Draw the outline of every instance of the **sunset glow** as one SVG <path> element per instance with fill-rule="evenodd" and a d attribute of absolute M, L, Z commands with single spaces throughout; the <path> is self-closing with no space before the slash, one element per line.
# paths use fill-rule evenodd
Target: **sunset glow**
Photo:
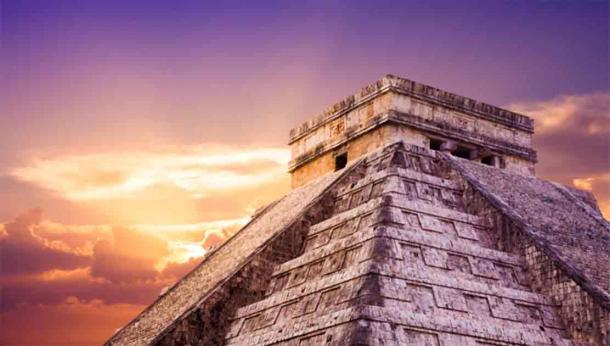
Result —
<path fill-rule="evenodd" d="M 85 200 L 123 198 L 146 198 L 146 194 L 154 194 L 156 186 L 180 188 L 194 198 L 203 198 L 208 194 L 218 190 L 239 189 L 268 182 L 286 173 L 286 164 L 289 159 L 289 150 L 276 148 L 242 149 L 215 147 L 196 147 L 183 149 L 179 152 L 169 152 L 162 150 L 155 152 L 122 152 L 62 157 L 47 159 L 35 159 L 27 166 L 14 169 L 11 174 L 18 179 L 35 184 L 58 193 L 65 198 L 73 200 Z"/>

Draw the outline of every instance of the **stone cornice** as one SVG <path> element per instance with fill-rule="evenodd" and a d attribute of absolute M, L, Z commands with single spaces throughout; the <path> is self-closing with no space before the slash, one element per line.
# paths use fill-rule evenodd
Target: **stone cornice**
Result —
<path fill-rule="evenodd" d="M 356 93 L 334 104 L 318 115 L 294 128 L 290 132 L 289 144 L 298 140 L 315 129 L 333 120 L 367 102 L 389 91 L 410 96 L 414 98 L 422 100 L 471 115 L 479 118 L 494 122 L 529 133 L 533 133 L 533 120 L 529 117 L 478 101 L 413 81 L 391 75 L 388 75 L 367 86 Z"/>
<path fill-rule="evenodd" d="M 433 133 L 441 134 L 448 138 L 476 145 L 489 147 L 498 152 L 519 157 L 535 163 L 537 160 L 536 155 L 536 151 L 530 148 L 517 145 L 479 134 L 472 133 L 459 128 L 451 127 L 446 124 L 439 125 L 414 115 L 413 115 L 392 110 L 380 116 L 376 117 L 368 124 L 357 131 L 347 131 L 345 136 L 341 140 L 331 143 L 324 143 L 296 158 L 289 163 L 289 172 L 293 172 L 297 168 L 319 156 L 336 148 L 382 125 L 392 123 L 407 126 L 428 132 Z"/>

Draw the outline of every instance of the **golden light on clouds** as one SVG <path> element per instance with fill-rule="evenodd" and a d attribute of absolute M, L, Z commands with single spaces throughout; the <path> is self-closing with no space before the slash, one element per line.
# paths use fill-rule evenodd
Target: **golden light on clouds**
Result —
<path fill-rule="evenodd" d="M 206 252 L 206 248 L 210 247 L 209 241 L 213 238 L 225 239 L 231 235 L 249 221 L 251 217 L 247 216 L 242 218 L 219 220 L 189 224 L 155 225 L 138 224 L 132 226 L 133 229 L 145 234 L 162 238 L 167 242 L 170 253 L 157 261 L 155 268 L 160 271 L 164 269 L 169 263 L 183 263 L 193 258 L 198 258 L 203 256 Z"/>
<path fill-rule="evenodd" d="M 67 270 L 55 269 L 44 272 L 39 275 L 40 280 L 45 281 L 68 281 L 87 280 L 91 280 L 89 270 L 88 268 L 78 268 L 71 270 Z"/>
<path fill-rule="evenodd" d="M 593 192 L 596 190 L 600 191 L 604 191 L 605 193 L 609 193 L 608 188 L 610 185 L 610 174 L 605 175 L 583 178 L 575 178 L 572 182 L 575 187 L 586 191 Z M 596 197 L 599 207 L 602 213 L 606 219 L 610 219 L 610 201 L 605 194 L 598 193 Z"/>
<path fill-rule="evenodd" d="M 43 219 L 39 211 L 33 211 L 16 224 L 9 240 L 17 242 L 22 238 L 46 251 L 80 257 L 83 262 L 80 267 L 49 270 L 29 279 L 50 282 L 78 279 L 84 282 L 103 279 L 112 282 L 166 280 L 170 272 L 178 275 L 191 266 L 210 249 L 229 237 L 249 220 L 254 207 L 269 200 L 265 194 L 273 193 L 279 181 L 285 180 L 289 153 L 286 149 L 258 147 L 233 147 L 213 145 L 180 147 L 165 147 L 147 151 L 131 151 L 59 156 L 31 159 L 28 164 L 12 169 L 11 174 L 18 179 L 37 185 L 65 199 L 80 203 L 92 203 L 119 209 L 123 214 L 141 213 L 148 208 L 151 200 L 156 200 L 163 214 L 176 214 L 175 220 L 183 219 L 185 205 L 193 217 L 208 221 L 191 222 L 192 217 L 184 222 L 118 223 L 105 224 L 71 225 Z M 210 215 L 211 204 L 216 204 L 218 209 L 230 209 L 231 217 Z M 1 237 L 9 237 L 3 225 L 0 229 Z M 249 202 L 237 204 L 239 195 Z M 144 220 L 156 210 L 138 218 Z M 198 209 L 195 203 L 204 203 Z"/>
<path fill-rule="evenodd" d="M 35 184 L 55 192 L 68 199 L 78 201 L 122 198 L 126 199 L 155 193 L 156 188 L 171 187 L 181 189 L 194 198 L 201 198 L 213 191 L 238 189 L 271 181 L 279 175 L 286 173 L 289 151 L 282 148 L 240 148 L 217 146 L 193 146 L 187 148 L 142 152 L 118 152 L 64 156 L 42 159 L 34 159 L 27 165 L 13 169 L 10 174 L 18 179 Z"/>
<path fill-rule="evenodd" d="M 556 130 L 560 130 L 572 122 L 577 121 L 584 124 L 587 134 L 597 134 L 610 132 L 610 106 L 610 93 L 606 92 L 597 92 L 593 93 L 580 95 L 562 95 L 549 100 L 534 102 L 524 102 L 516 103 L 506 107 L 516 112 L 525 114 L 531 117 L 535 120 L 535 131 L 540 134 Z"/>
<path fill-rule="evenodd" d="M 575 178 L 577 179 L 573 179 L 573 185 L 577 188 L 588 191 L 592 191 L 592 184 L 594 180 L 594 178 Z"/>

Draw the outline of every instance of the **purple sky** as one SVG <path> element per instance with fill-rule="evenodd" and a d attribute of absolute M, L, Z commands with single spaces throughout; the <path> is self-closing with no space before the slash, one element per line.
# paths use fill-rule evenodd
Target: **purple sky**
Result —
<path fill-rule="evenodd" d="M 148 141 L 162 130 L 173 141 L 260 141 L 261 130 L 272 143 L 285 143 L 287 129 L 334 101 L 385 74 L 393 73 L 499 105 L 520 101 L 546 99 L 563 94 L 579 94 L 608 89 L 608 3 L 601 1 L 356 1 L 120 1 L 18 1 L 2 1 L 2 79 L 1 125 L 4 130 L 1 156 L 11 161 L 23 149 L 42 146 L 89 145 L 105 141 L 108 135 L 116 142 Z M 95 135 L 82 129 L 95 126 Z M 130 130 L 146 125 L 138 134 Z M 243 127 L 246 118 L 251 126 Z"/>

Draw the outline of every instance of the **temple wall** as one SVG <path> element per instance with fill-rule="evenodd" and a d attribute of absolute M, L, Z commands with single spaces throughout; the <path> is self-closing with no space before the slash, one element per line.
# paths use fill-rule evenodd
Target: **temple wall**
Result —
<path fill-rule="evenodd" d="M 529 271 L 529 275 L 533 288 L 561 304 L 560 314 L 571 337 L 575 340 L 586 342 L 596 345 L 610 345 L 610 310 L 605 308 L 573 280 L 540 249 L 531 242 L 524 242 L 524 252 Z"/>
<path fill-rule="evenodd" d="M 392 124 L 387 124 L 376 128 L 340 146 L 333 150 L 328 151 L 305 163 L 292 173 L 292 187 L 296 188 L 318 177 L 322 176 L 335 170 L 335 157 L 339 154 L 347 153 L 348 162 L 354 161 L 368 153 L 379 149 L 390 143 L 401 140 L 407 143 L 426 147 L 428 144 L 428 138 L 421 133 L 412 129 Z"/>
<path fill-rule="evenodd" d="M 439 105 L 425 100 L 420 100 L 409 96 L 396 93 L 392 93 L 392 109 L 405 114 L 417 116 L 436 124 L 443 125 L 459 128 L 476 135 L 481 135 L 494 138 L 509 143 L 525 147 L 531 147 L 531 133 L 512 128 L 508 126 L 492 121 L 483 119 L 448 107 L 443 105 Z"/>
<path fill-rule="evenodd" d="M 490 152 L 502 157 L 504 169 L 527 175 L 534 174 L 535 153 L 531 148 L 531 139 L 532 131 L 514 120 L 499 120 L 491 115 L 487 117 L 483 114 L 465 110 L 463 105 L 457 103 L 453 105 L 403 93 L 399 90 L 388 89 L 355 101 L 335 112 L 314 119 L 292 130 L 290 141 L 292 156 L 289 169 L 293 175 L 292 187 L 298 187 L 310 180 L 335 170 L 334 157 L 342 152 L 347 152 L 350 161 L 381 147 L 399 140 L 411 144 L 428 147 L 430 137 L 453 141 L 470 149 Z"/>

